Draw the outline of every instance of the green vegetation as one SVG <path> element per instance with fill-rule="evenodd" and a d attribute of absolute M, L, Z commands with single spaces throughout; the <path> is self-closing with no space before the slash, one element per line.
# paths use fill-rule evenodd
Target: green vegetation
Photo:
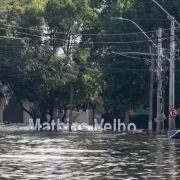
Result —
<path fill-rule="evenodd" d="M 46 115 L 49 114 L 52 120 L 54 117 L 54 109 L 65 110 L 69 108 L 70 85 L 74 86 L 74 94 L 73 105 L 75 109 L 81 109 L 85 110 L 88 106 L 93 107 L 101 96 L 106 112 L 111 113 L 115 116 L 120 116 L 124 118 L 127 112 L 148 106 L 149 88 L 149 70 L 150 68 L 149 57 L 137 56 L 134 58 L 124 55 L 118 55 L 117 52 L 149 52 L 149 47 L 151 44 L 146 38 L 131 22 L 112 19 L 115 17 L 123 17 L 135 21 L 156 43 L 157 39 L 156 30 L 160 27 L 165 28 L 164 37 L 169 37 L 169 32 L 170 23 L 167 19 L 166 15 L 155 5 L 150 1 L 138 0 L 44 0 L 0 0 L 1 4 L 1 10 L 8 10 L 0 13 L 1 20 L 0 25 L 0 44 L 0 80 L 2 84 L 7 86 L 9 95 L 16 97 L 23 108 L 21 101 L 25 99 L 34 104 L 34 108 L 29 111 L 25 109 L 33 118 L 40 117 L 42 122 L 46 121 Z M 171 2 L 168 0 L 159 0 L 167 10 L 178 19 L 178 13 L 180 9 L 180 4 L 179 0 L 175 0 Z M 168 56 L 169 41 L 167 39 L 164 43 L 164 53 Z M 177 92 L 177 98 L 176 106 L 179 107 L 180 103 Z M 177 79 L 176 89 L 180 89 L 180 83 Z"/>

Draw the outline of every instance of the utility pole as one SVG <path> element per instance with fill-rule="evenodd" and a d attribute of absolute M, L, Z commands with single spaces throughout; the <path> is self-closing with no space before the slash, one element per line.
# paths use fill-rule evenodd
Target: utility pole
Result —
<path fill-rule="evenodd" d="M 158 119 L 157 123 L 156 130 L 158 133 L 161 131 L 161 127 L 162 123 L 160 122 L 159 121 L 161 121 L 162 117 L 161 118 L 162 114 L 162 90 L 163 92 L 162 87 L 162 28 L 158 28 L 158 54 L 157 71 L 157 85 L 158 83 L 157 88 L 157 119 Z"/>
<path fill-rule="evenodd" d="M 70 87 L 70 104 L 69 117 L 69 131 L 72 131 L 71 127 L 72 123 L 72 111 L 73 107 L 72 109 L 73 101 L 73 95 L 74 89 L 72 84 Z"/>
<path fill-rule="evenodd" d="M 164 84 L 163 89 L 162 96 L 163 94 L 162 101 L 162 113 L 165 117 L 164 109 L 165 111 L 165 86 Z M 165 128 L 164 124 L 164 120 L 162 123 L 162 130 L 163 132 Z"/>
<path fill-rule="evenodd" d="M 173 108 L 174 108 L 175 102 L 174 103 L 175 99 L 175 21 L 174 17 L 171 16 L 170 18 L 171 22 L 171 30 L 170 47 L 170 70 L 169 79 L 170 77 L 169 86 L 169 110 Z M 169 130 L 172 131 L 170 130 L 175 130 L 176 128 L 175 121 L 175 117 L 171 117 L 169 114 Z"/>
<path fill-rule="evenodd" d="M 175 99 L 175 61 L 174 63 L 175 59 L 175 22 L 180 28 L 180 23 L 177 22 L 174 17 L 169 14 L 156 0 L 152 0 L 155 4 L 165 12 L 168 17 L 168 18 L 171 22 L 171 34 L 170 51 L 170 66 L 169 83 L 169 111 L 172 108 L 174 108 L 175 102 L 174 103 Z M 169 131 L 174 130 L 176 129 L 175 118 L 169 115 Z"/>
<path fill-rule="evenodd" d="M 154 68 L 154 64 L 153 59 L 154 59 L 152 55 L 151 57 L 151 62 L 150 77 L 150 89 L 149 104 L 149 114 L 148 129 L 150 131 L 152 131 L 153 127 L 153 119 L 152 121 L 153 117 L 153 90 L 154 80 L 153 82 L 154 78 L 154 71 L 153 73 Z M 150 46 L 150 54 L 152 53 L 152 49 Z"/>

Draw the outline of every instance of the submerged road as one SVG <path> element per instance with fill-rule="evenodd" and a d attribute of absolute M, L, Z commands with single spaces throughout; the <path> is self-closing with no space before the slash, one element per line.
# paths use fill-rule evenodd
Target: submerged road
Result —
<path fill-rule="evenodd" d="M 0 134 L 0 180 L 19 180 L 23 179 L 34 180 L 66 180 L 110 180 L 108 179 L 117 180 L 131 180 L 135 179 L 139 180 L 143 179 L 154 180 L 161 180 L 165 179 L 170 180 L 180 180 L 180 140 L 169 140 L 163 137 L 156 138 L 158 137 L 141 134 L 119 134 L 113 133 L 75 132 L 71 133 L 63 132 L 41 132 L 15 131 L 2 131 Z"/>

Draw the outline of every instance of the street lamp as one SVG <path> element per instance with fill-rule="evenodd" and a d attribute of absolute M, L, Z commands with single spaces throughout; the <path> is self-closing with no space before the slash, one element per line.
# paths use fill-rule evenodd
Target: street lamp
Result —
<path fill-rule="evenodd" d="M 153 45 L 157 50 L 157 46 L 151 39 L 144 31 L 138 24 L 131 20 L 126 18 L 120 17 L 116 17 L 112 19 L 124 20 L 122 21 L 128 21 L 135 25 L 146 37 Z"/>
<path fill-rule="evenodd" d="M 158 50 L 158 47 L 151 39 L 144 31 L 138 24 L 131 20 L 126 18 L 120 17 L 115 17 L 111 19 L 114 19 L 126 21 L 128 21 L 135 25 L 144 35 L 152 44 L 154 48 Z M 165 56 L 165 58 L 162 54 L 160 55 L 163 59 L 164 58 L 169 61 L 171 60 L 169 58 Z"/>
<path fill-rule="evenodd" d="M 172 20 L 173 18 L 176 24 L 178 24 L 179 27 L 180 25 L 180 23 L 177 23 L 179 22 L 172 17 L 174 16 L 171 16 L 159 3 L 155 0 L 151 0 L 162 10 L 163 10 L 168 17 L 168 19 Z"/>
<path fill-rule="evenodd" d="M 160 97 L 158 92 L 162 87 L 161 82 L 162 78 L 161 75 L 162 63 L 160 63 L 160 62 L 163 57 L 161 50 L 161 48 L 158 43 L 158 47 L 151 39 L 143 30 L 138 24 L 131 20 L 126 18 L 121 17 L 117 17 L 112 19 L 116 19 L 130 22 L 136 26 L 144 35 L 152 44 L 154 48 L 158 51 L 158 66 L 157 71 L 158 83 L 157 100 L 157 117 L 161 115 L 162 108 L 161 110 L 162 105 L 160 101 Z M 150 100 L 150 102 L 151 106 L 149 112 L 149 120 L 148 127 L 149 125 L 148 129 L 151 130 L 152 130 L 152 117 L 151 119 L 152 115 L 152 98 Z M 150 98 L 151 96 L 152 97 L 153 90 L 154 89 L 150 88 Z M 151 77 L 150 86 L 151 87 L 152 87 L 153 81 L 153 80 Z M 151 72 L 151 76 L 152 78 L 153 76 L 153 72 Z M 151 67 L 153 66 L 152 63 L 154 62 L 151 62 Z M 165 59 L 168 59 L 169 60 L 166 56 Z M 152 53 L 151 56 L 153 55 Z M 158 128 L 157 129 L 158 131 Z"/>

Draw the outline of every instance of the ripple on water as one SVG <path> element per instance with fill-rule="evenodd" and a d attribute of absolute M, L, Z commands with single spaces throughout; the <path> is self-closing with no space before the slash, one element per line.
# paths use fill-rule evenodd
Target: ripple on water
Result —
<path fill-rule="evenodd" d="M 164 138 L 153 138 L 142 134 L 134 135 L 110 133 L 94 133 L 90 132 L 63 133 L 46 133 L 40 132 L 34 133 L 22 130 L 18 132 L 14 131 L 3 132 L 0 136 L 0 180 L 11 180 L 32 179 L 37 180 L 42 179 L 47 180 L 51 179 L 52 180 L 62 179 L 75 180 L 84 179 L 89 180 L 124 179 L 129 180 L 139 179 L 158 180 L 175 178 L 172 180 L 180 180 L 180 172 L 179 168 L 180 164 L 180 141 L 169 141 Z"/>

